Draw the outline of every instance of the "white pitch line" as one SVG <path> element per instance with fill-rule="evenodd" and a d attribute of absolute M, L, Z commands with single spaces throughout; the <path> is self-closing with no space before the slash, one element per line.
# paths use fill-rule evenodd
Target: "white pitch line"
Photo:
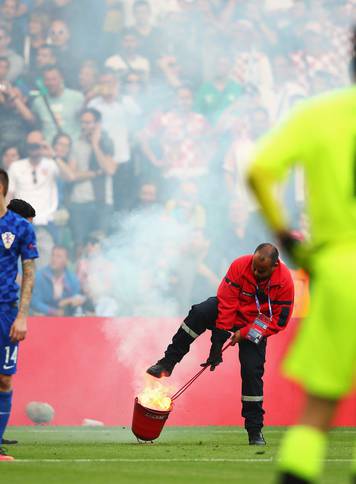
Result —
<path fill-rule="evenodd" d="M 198 458 L 194 459 L 184 458 L 114 458 L 80 459 L 15 459 L 12 463 L 121 463 L 140 463 L 159 462 L 163 463 L 178 462 L 194 463 L 205 462 L 220 463 L 218 462 L 243 463 L 256 463 L 260 462 L 265 463 L 269 463 L 275 460 L 272 458 L 235 458 Z M 349 463 L 355 461 L 352 459 L 345 459 L 332 458 L 328 459 L 324 459 L 323 462 L 330 463 Z"/>
<path fill-rule="evenodd" d="M 212 432 L 217 433 L 225 434 L 228 433 L 238 433 L 245 434 L 247 430 L 243 429 L 226 429 L 222 430 L 216 429 L 211 429 Z M 356 428 L 354 429 L 336 429 L 334 432 L 333 428 L 330 432 L 332 434 L 339 431 L 343 434 L 355 434 L 356 432 Z M 287 431 L 290 427 L 284 427 L 286 428 L 278 429 L 265 429 L 265 433 L 268 434 L 279 433 L 283 433 Z"/>
<path fill-rule="evenodd" d="M 103 462 L 103 463 L 118 462 L 131 463 L 146 462 L 160 462 L 164 463 L 175 462 L 222 462 L 234 462 L 238 463 L 249 462 L 272 462 L 272 458 L 258 459 L 248 458 L 244 459 L 222 458 L 198 458 L 194 459 L 176 458 L 117 458 L 107 459 L 103 458 L 91 459 L 82 459 L 15 459 L 14 463 L 42 463 L 40 462 L 49 463 L 87 463 L 94 462 L 98 463 Z"/>

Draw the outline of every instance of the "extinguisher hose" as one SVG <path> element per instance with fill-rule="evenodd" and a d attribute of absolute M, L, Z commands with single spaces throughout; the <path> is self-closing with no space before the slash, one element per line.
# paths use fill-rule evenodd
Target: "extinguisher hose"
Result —
<path fill-rule="evenodd" d="M 209 365 L 204 367 L 196 374 L 171 397 L 171 401 L 175 400 L 185 392 L 194 382 L 201 374 L 209 368 Z M 230 342 L 226 344 L 222 351 L 223 352 L 229 347 L 230 347 L 232 343 L 230 340 Z"/>

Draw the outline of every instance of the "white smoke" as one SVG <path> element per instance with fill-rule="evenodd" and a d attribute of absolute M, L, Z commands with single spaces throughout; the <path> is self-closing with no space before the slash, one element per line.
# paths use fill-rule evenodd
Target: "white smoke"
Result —
<path fill-rule="evenodd" d="M 104 300 L 113 310 L 116 319 L 107 319 L 103 327 L 106 337 L 115 343 L 117 359 L 134 373 L 134 388 L 140 391 L 144 382 L 143 378 L 146 368 L 163 356 L 163 352 L 180 324 L 177 317 L 178 305 L 176 297 L 177 280 L 186 264 L 185 254 L 191 242 L 193 230 L 188 224 L 183 224 L 168 216 L 159 207 L 150 209 L 145 209 L 126 216 L 121 221 L 115 233 L 104 242 L 103 253 L 91 261 L 89 285 L 93 298 L 98 304 Z"/>

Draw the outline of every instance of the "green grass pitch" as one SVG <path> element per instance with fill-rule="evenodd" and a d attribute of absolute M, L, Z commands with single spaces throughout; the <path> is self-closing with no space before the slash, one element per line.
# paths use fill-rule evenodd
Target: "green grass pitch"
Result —
<path fill-rule="evenodd" d="M 216 483 L 272 484 L 276 462 L 277 448 L 285 429 L 280 427 L 266 427 L 264 432 L 268 445 L 264 447 L 247 446 L 246 432 L 238 427 L 165 427 L 160 438 L 152 444 L 138 444 L 129 428 L 120 427 L 112 428 L 44 427 L 10 427 L 5 437 L 18 439 L 20 443 L 15 446 L 8 446 L 8 452 L 16 458 L 16 462 L 0 463 L 0 482 L 15 484 L 99 484 L 136 483 L 175 484 Z M 330 435 L 329 451 L 325 461 L 325 471 L 322 484 L 348 484 L 353 444 L 356 438 L 356 428 L 334 429 Z"/>

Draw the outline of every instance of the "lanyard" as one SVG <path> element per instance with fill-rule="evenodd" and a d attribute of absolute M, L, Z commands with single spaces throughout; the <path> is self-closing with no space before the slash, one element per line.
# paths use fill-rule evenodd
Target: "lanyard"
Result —
<path fill-rule="evenodd" d="M 268 284 L 267 291 L 267 295 L 269 311 L 269 316 L 270 320 L 272 320 L 273 314 L 271 305 L 270 294 L 270 281 Z M 259 314 L 264 314 L 262 313 L 261 312 L 261 304 L 260 304 L 256 291 L 255 296 L 255 300 L 257 309 Z M 258 291 L 258 287 L 257 285 L 257 289 Z"/>

